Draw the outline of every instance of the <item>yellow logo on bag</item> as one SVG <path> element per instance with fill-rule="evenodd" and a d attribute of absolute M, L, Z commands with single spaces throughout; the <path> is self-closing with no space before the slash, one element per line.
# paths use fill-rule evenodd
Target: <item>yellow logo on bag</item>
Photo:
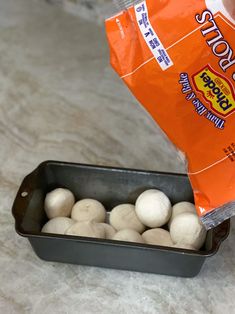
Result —
<path fill-rule="evenodd" d="M 192 77 L 195 86 L 198 91 L 201 92 L 205 100 L 210 103 L 212 110 L 221 115 L 225 117 L 232 113 L 235 109 L 235 96 L 233 87 L 229 81 L 221 75 L 216 72 L 208 65 Z"/>

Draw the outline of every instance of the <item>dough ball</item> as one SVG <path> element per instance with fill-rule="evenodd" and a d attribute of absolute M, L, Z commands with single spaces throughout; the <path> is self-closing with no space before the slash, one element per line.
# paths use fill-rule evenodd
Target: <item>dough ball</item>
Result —
<path fill-rule="evenodd" d="M 235 20 L 235 4 L 234 0 L 224 0 L 222 1 L 225 8 L 225 9 L 232 18 L 233 19 Z"/>
<path fill-rule="evenodd" d="M 70 235 L 80 236 L 87 237 L 101 238 L 105 238 L 105 232 L 104 228 L 101 224 L 91 221 L 86 221 L 84 222 L 77 222 L 74 224 L 68 229 L 67 229 L 65 234 Z"/>
<path fill-rule="evenodd" d="M 57 217 L 66 217 L 70 216 L 72 208 L 75 202 L 75 199 L 73 194 L 70 190 L 62 188 L 58 188 L 54 190 L 48 193 L 47 193 L 44 204 L 45 211 L 49 219 Z"/>
<path fill-rule="evenodd" d="M 170 234 L 172 239 L 175 244 L 186 244 L 192 246 L 196 249 L 200 249 L 204 243 L 206 236 L 206 230 L 200 221 L 197 215 L 192 213 L 182 213 L 178 215 L 173 219 L 173 220 L 170 227 Z"/>
<path fill-rule="evenodd" d="M 162 192 L 158 190 L 152 189 L 153 190 L 148 190 L 142 193 L 138 198 L 136 202 L 136 208 L 135 206 L 136 213 L 141 222 L 145 225 L 151 228 L 155 228 L 160 227 L 167 223 L 171 215 L 172 209 L 170 201 L 166 195 Z"/>
<path fill-rule="evenodd" d="M 169 232 L 161 228 L 154 228 L 156 229 L 151 229 L 146 231 L 142 234 L 143 240 L 144 238 L 145 243 L 155 245 L 166 246 L 171 247 L 174 245 Z"/>
<path fill-rule="evenodd" d="M 113 208 L 110 214 L 109 220 L 111 225 L 117 230 L 128 229 L 132 229 L 140 233 L 142 233 L 145 229 L 145 227 L 141 222 L 137 216 L 135 210 L 135 206 L 131 204 L 122 204 Z"/>
<path fill-rule="evenodd" d="M 106 211 L 104 207 L 99 201 L 92 199 L 84 199 L 75 203 L 75 204 L 72 209 L 71 218 L 75 220 L 80 222 L 85 221 L 90 221 L 92 220 L 98 223 L 104 222 L 105 221 Z"/>
<path fill-rule="evenodd" d="M 125 241 L 141 243 L 144 243 L 144 241 L 142 237 L 137 231 L 129 229 L 122 229 L 115 234 L 112 239 L 114 240 Z"/>
<path fill-rule="evenodd" d="M 67 217 L 57 217 L 48 221 L 43 227 L 41 231 L 42 232 L 46 233 L 65 234 L 66 230 L 72 226 L 75 222 L 75 221 Z"/>
<path fill-rule="evenodd" d="M 179 214 L 186 212 L 196 213 L 196 209 L 194 205 L 195 204 L 189 203 L 191 202 L 187 202 L 183 201 L 185 202 L 180 202 L 176 204 L 172 207 L 172 212 L 171 217 L 168 223 L 169 230 L 170 228 L 171 222 L 173 221 L 174 217 L 175 217 Z"/>
<path fill-rule="evenodd" d="M 105 233 L 105 238 L 108 239 L 112 239 L 116 232 L 116 230 L 110 225 L 106 223 L 102 223 L 100 224 L 104 227 Z"/>
<path fill-rule="evenodd" d="M 190 250 L 197 250 L 192 246 L 187 244 L 179 243 L 178 244 L 174 244 L 173 247 L 178 248 Z"/>

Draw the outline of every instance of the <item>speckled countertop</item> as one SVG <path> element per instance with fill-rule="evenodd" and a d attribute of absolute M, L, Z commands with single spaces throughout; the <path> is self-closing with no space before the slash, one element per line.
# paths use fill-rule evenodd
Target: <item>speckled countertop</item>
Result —
<path fill-rule="evenodd" d="M 193 279 L 174 278 L 165 276 L 45 262 L 36 257 L 27 240 L 18 236 L 14 230 L 14 223 L 11 213 L 11 206 L 19 185 L 24 176 L 44 160 L 51 159 L 167 171 L 184 172 L 184 167 L 175 157 L 174 149 L 167 144 L 158 128 L 136 102 L 108 64 L 108 53 L 103 28 L 63 12 L 58 8 L 47 3 L 30 0 L 0 0 L 0 157 L 1 164 L 0 173 L 0 313 L 38 313 L 79 313 L 126 314 L 149 313 L 207 313 L 230 314 L 235 313 L 235 231 L 233 218 L 231 234 L 221 247 L 218 254 L 207 261 L 199 275 Z"/>

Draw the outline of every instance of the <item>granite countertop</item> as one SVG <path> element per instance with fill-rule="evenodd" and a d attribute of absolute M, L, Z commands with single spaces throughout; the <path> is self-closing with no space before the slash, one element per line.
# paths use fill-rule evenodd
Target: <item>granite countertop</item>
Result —
<path fill-rule="evenodd" d="M 0 200 L 0 313 L 54 313 L 126 313 L 130 314 L 145 313 L 235 313 L 235 247 L 233 242 L 235 238 L 235 222 L 233 218 L 230 236 L 222 245 L 218 253 L 207 260 L 198 276 L 192 279 L 177 278 L 148 274 L 45 262 L 39 259 L 32 250 L 28 241 L 15 233 L 11 209 L 12 203 L 21 180 L 41 162 L 48 159 L 166 171 L 184 172 L 183 164 L 175 156 L 174 147 L 167 144 L 159 129 L 139 105 L 109 66 L 107 47 L 103 28 L 82 18 L 74 17 L 47 3 L 30 0 L 0 0 L 0 160 Z"/>

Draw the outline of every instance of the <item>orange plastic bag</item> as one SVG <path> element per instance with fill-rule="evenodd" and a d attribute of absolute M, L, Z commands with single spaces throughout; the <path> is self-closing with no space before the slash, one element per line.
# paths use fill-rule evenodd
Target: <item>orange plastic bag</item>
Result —
<path fill-rule="evenodd" d="M 110 48 L 111 62 L 113 67 L 139 101 L 148 111 L 174 144 L 185 154 L 188 162 L 188 174 L 193 188 L 196 207 L 199 215 L 206 228 L 210 229 L 235 214 L 235 50 L 235 22 L 224 8 L 221 0 L 186 0 L 182 1 L 174 0 L 148 0 L 139 3 L 106 20 L 106 30 Z"/>

